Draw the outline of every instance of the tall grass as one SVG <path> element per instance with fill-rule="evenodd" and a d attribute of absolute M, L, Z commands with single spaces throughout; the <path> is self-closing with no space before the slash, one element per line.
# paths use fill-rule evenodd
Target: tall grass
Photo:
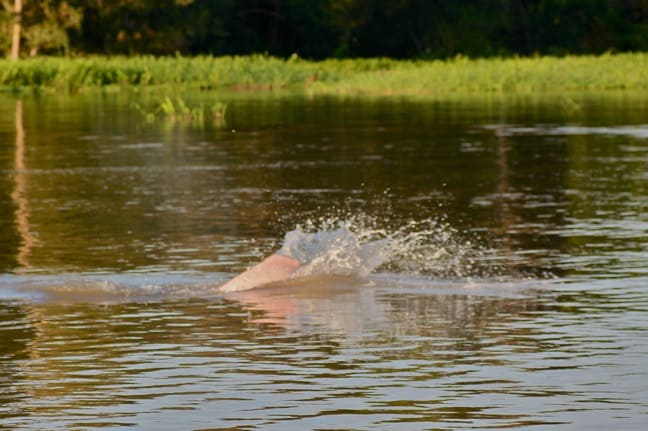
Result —
<path fill-rule="evenodd" d="M 214 125 L 224 125 L 225 115 L 227 109 L 227 105 L 221 101 L 214 102 L 208 107 L 203 103 L 196 105 L 189 104 L 186 100 L 179 96 L 173 97 L 166 96 L 156 102 L 151 106 L 143 106 L 138 103 L 133 103 L 133 108 L 140 113 L 143 119 L 148 123 L 153 123 L 158 119 L 162 119 L 168 123 L 190 123 L 196 125 L 204 124 L 209 117 Z"/>
<path fill-rule="evenodd" d="M 14 63 L 4 59 L 0 60 L 0 88 L 26 88 L 76 90 L 110 87 L 133 87 L 186 86 L 205 89 L 232 89 L 246 91 L 296 89 L 316 94 L 416 95 L 457 93 L 503 93 L 555 91 L 648 90 L 648 53 L 614 55 L 491 59 L 456 58 L 442 61 L 399 61 L 387 59 L 370 59 L 307 61 L 295 57 L 285 60 L 261 55 L 224 57 L 110 57 L 64 58 L 40 57 Z"/>
<path fill-rule="evenodd" d="M 648 54 L 625 54 L 621 55 L 590 56 L 521 58 L 503 59 L 479 59 L 475 60 L 459 58 L 448 61 L 414 62 L 398 63 L 395 67 L 380 71 L 376 70 L 353 74 L 332 85 L 328 83 L 317 83 L 312 91 L 348 94 L 398 94 L 407 95 L 445 93 L 499 93 L 618 90 L 648 90 Z"/>

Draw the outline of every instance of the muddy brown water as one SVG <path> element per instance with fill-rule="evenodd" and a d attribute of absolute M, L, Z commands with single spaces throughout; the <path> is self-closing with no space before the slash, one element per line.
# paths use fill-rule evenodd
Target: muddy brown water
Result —
<path fill-rule="evenodd" d="M 629 94 L 451 98 L 446 100 L 322 98 L 284 95 L 182 94 L 193 107 L 223 101 L 228 105 L 226 117 L 146 121 L 133 104 L 155 103 L 155 94 L 0 95 L 0 429 L 300 430 L 545 429 L 578 430 L 643 429 L 648 419 L 648 118 L 648 96 Z M 276 286 L 223 295 L 217 286 L 282 245 L 284 233 L 297 229 L 316 231 L 345 225 L 360 239 L 370 236 L 408 239 L 389 259 L 366 277 L 322 273 Z"/>

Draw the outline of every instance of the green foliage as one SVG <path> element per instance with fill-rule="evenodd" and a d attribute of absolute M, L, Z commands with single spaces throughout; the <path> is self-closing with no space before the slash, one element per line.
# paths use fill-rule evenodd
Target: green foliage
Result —
<path fill-rule="evenodd" d="M 648 54 L 619 54 L 621 55 L 550 57 L 495 59 L 479 59 L 473 60 L 461 57 L 446 61 L 405 61 L 388 70 L 376 70 L 352 74 L 333 86 L 322 82 L 315 83 L 310 90 L 316 93 L 394 95 L 425 95 L 449 93 L 520 93 L 543 92 L 621 90 L 648 90 Z"/>
<path fill-rule="evenodd" d="M 33 56 L 39 53 L 57 54 L 68 53 L 70 48 L 70 39 L 68 31 L 80 28 L 82 17 L 81 9 L 72 5 L 69 1 L 61 0 L 23 0 L 23 8 L 20 21 L 21 21 L 22 31 L 21 35 L 23 51 Z M 6 54 L 10 48 L 10 30 L 13 23 L 13 0 L 2 0 L 3 10 L 0 16 L 0 49 Z"/>
<path fill-rule="evenodd" d="M 304 60 L 294 57 L 287 61 L 267 56 L 170 58 L 138 57 L 98 57 L 71 59 L 46 57 L 30 59 L 16 63 L 0 59 L 0 87 L 22 88 L 47 88 L 67 90 L 114 87 L 136 87 L 140 88 L 163 87 L 178 88 L 183 86 L 210 90 L 222 89 L 244 91 L 298 90 L 318 94 L 429 95 L 448 93 L 483 93 L 622 90 L 648 90 L 648 54 L 637 53 L 595 56 L 471 59 L 462 56 L 447 60 L 435 60 L 401 61 L 386 59 L 327 60 L 318 62 Z M 168 106 L 176 112 L 183 111 L 183 105 L 176 100 Z"/>
<path fill-rule="evenodd" d="M 215 102 L 211 107 L 211 112 L 213 117 L 216 118 L 220 118 L 224 119 L 227 110 L 227 106 L 225 103 L 221 102 Z"/>
<path fill-rule="evenodd" d="M 166 96 L 161 99 L 154 102 L 152 106 L 144 107 L 137 103 L 133 103 L 133 108 L 138 112 L 147 123 L 153 123 L 160 120 L 170 124 L 190 124 L 196 126 L 201 126 L 205 124 L 206 120 L 210 120 L 215 126 L 224 126 L 227 104 L 220 102 L 216 102 L 209 107 L 207 107 L 203 104 L 192 105 L 179 96 L 174 97 Z"/>
<path fill-rule="evenodd" d="M 448 1 L 413 0 L 335 0 L 336 21 L 346 23 L 346 29 L 341 38 L 342 50 L 346 55 L 367 56 L 385 55 L 393 57 L 424 57 L 445 58 L 461 54 L 472 56 L 488 56 L 510 54 L 530 55 L 535 53 L 550 54 L 602 53 L 608 50 L 623 51 L 648 49 L 646 27 L 648 20 L 648 0 L 476 0 Z"/>
<path fill-rule="evenodd" d="M 24 0 L 24 41 L 28 51 L 46 53 L 66 52 L 111 55 L 245 55 L 260 53 L 286 58 L 295 52 L 306 58 L 318 59 L 336 57 L 451 58 L 459 54 L 475 57 L 542 54 L 555 55 L 640 51 L 648 51 L 648 0 L 314 0 Z M 13 0 L 1 0 L 5 10 L 0 16 L 0 49 L 7 50 Z"/>
<path fill-rule="evenodd" d="M 13 16 L 11 7 L 3 2 L 6 6 L 0 10 L 0 53 L 4 53 L 5 55 L 10 52 L 11 46 L 11 38 L 13 21 Z"/>

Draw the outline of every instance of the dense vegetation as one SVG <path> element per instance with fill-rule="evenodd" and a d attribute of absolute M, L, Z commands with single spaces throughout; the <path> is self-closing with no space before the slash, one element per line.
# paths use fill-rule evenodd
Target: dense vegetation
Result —
<path fill-rule="evenodd" d="M 461 54 L 471 57 L 544 54 L 599 54 L 609 51 L 648 51 L 648 0 L 289 0 L 22 0 L 21 55 L 73 53 L 77 54 L 230 55 L 263 53 L 286 58 L 295 53 L 304 58 L 318 59 L 336 57 L 446 58 Z M 16 0 L 2 0 L 3 8 L 0 12 L 0 50 L 9 53 Z"/>
<path fill-rule="evenodd" d="M 80 58 L 38 57 L 17 62 L 0 59 L 0 88 L 54 88 L 72 90 L 121 86 L 147 88 L 166 86 L 174 88 L 256 90 L 293 89 L 319 94 L 424 95 L 458 93 L 497 93 L 552 91 L 648 90 L 648 53 L 582 56 L 488 59 L 472 59 L 457 57 L 447 60 L 413 60 L 371 59 L 308 61 L 294 56 L 286 60 L 262 55 L 223 57 L 202 56 L 192 57 L 92 57 Z"/>

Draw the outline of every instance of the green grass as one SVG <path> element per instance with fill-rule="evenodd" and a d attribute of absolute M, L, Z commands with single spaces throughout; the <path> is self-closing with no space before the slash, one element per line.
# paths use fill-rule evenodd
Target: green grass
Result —
<path fill-rule="evenodd" d="M 348 94 L 400 94 L 407 95 L 445 93 L 490 93 L 625 90 L 648 90 L 648 54 L 643 54 L 592 56 L 555 58 L 551 57 L 500 59 L 456 59 L 449 61 L 402 63 L 389 70 L 359 73 L 342 80 L 335 85 L 322 84 L 321 91 Z"/>
<path fill-rule="evenodd" d="M 613 55 L 491 59 L 477 59 L 459 58 L 441 61 L 400 61 L 385 59 L 328 60 L 316 62 L 293 58 L 286 60 L 260 55 L 232 57 L 105 57 L 71 58 L 38 57 L 14 63 L 6 59 L 0 60 L 0 89 L 45 89 L 75 91 L 97 88 L 135 87 L 139 88 L 186 87 L 206 89 L 232 89 L 242 91 L 276 91 L 290 89 L 316 94 L 373 95 L 425 95 L 625 90 L 648 90 L 648 53 Z"/>
<path fill-rule="evenodd" d="M 222 102 L 213 102 L 210 107 L 202 103 L 197 105 L 192 105 L 179 96 L 173 97 L 165 96 L 152 105 L 144 106 L 134 102 L 133 107 L 142 117 L 148 123 L 153 123 L 157 120 L 161 119 L 168 123 L 189 123 L 197 125 L 204 124 L 206 119 L 210 119 L 215 125 L 224 124 L 225 114 L 228 106 Z"/>

